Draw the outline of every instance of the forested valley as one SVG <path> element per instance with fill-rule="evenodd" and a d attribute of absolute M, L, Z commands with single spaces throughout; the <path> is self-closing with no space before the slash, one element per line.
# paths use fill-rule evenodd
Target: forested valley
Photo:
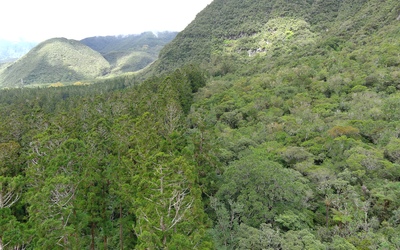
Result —
<path fill-rule="evenodd" d="M 88 86 L 3 89 L 0 93 L 0 249 L 294 249 L 346 250 L 351 249 L 400 249 L 400 14 L 400 3 L 393 1 L 366 0 L 350 1 L 233 1 L 215 0 L 170 44 L 162 50 L 159 61 L 142 74 L 113 78 Z"/>

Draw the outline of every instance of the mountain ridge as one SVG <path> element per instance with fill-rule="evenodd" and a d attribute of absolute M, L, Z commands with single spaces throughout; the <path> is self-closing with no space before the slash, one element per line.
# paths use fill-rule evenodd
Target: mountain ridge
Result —
<path fill-rule="evenodd" d="M 144 32 L 137 35 L 115 36 L 109 36 L 91 37 L 81 40 L 82 43 L 101 53 L 105 59 L 109 62 L 112 68 L 112 72 L 116 74 L 130 72 L 134 72 L 142 69 L 157 59 L 160 50 L 176 36 L 177 32 L 167 32 L 160 32 L 156 33 L 150 32 Z"/>
<path fill-rule="evenodd" d="M 146 32 L 136 35 L 118 36 L 96 37 L 86 38 L 80 41 L 63 38 L 51 38 L 39 44 L 33 48 L 26 54 L 16 61 L 1 65 L 0 70 L 0 86 L 6 87 L 19 86 L 24 86 L 34 84 L 46 84 L 60 82 L 71 82 L 85 80 L 93 80 L 97 78 L 114 76 L 141 70 L 157 59 L 159 52 L 163 46 L 175 37 L 176 32 L 161 32 L 157 34 L 150 32 Z"/>

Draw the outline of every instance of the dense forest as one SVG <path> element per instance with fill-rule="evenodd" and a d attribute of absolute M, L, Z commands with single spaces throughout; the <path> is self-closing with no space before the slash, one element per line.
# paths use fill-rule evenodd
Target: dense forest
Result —
<path fill-rule="evenodd" d="M 261 1 L 215 0 L 170 44 L 161 52 L 160 60 L 142 75 L 114 78 L 89 86 L 73 86 L 37 89 L 29 88 L 0 90 L 0 249 L 300 249 L 342 250 L 355 249 L 400 249 L 400 35 L 400 2 L 375 0 L 339 1 Z M 222 14 L 211 21 L 211 28 L 206 25 L 206 17 L 216 13 Z M 209 45 L 198 47 L 202 33 Z"/>

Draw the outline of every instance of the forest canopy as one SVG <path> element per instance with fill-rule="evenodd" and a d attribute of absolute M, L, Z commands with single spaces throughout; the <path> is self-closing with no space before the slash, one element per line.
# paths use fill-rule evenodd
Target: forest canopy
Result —
<path fill-rule="evenodd" d="M 9 249 L 400 249 L 400 93 L 399 21 L 400 5 L 397 1 L 284 1 L 232 1 L 215 0 L 191 25 L 163 50 L 160 61 L 142 75 L 114 78 L 89 86 L 81 85 L 38 89 L 30 88 L 0 90 L 0 246 Z M 201 30 L 208 25 L 203 17 L 218 11 L 221 15 L 232 10 L 235 15 L 227 15 L 233 22 L 224 22 L 218 15 L 208 32 Z M 195 44 L 203 40 L 190 37 L 195 30 L 198 35 L 212 36 L 203 50 Z M 257 11 L 266 7 L 270 16 L 262 18 Z M 239 20 L 248 20 L 228 33 Z M 240 32 L 248 26 L 254 28 L 247 33 Z M 183 41 L 179 55 L 177 44 Z"/>

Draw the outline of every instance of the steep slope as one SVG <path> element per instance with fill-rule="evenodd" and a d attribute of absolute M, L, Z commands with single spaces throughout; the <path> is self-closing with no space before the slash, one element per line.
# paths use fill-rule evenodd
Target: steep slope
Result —
<path fill-rule="evenodd" d="M 176 36 L 177 32 L 162 32 L 155 34 L 152 32 L 146 32 L 138 35 L 118 36 L 94 37 L 86 38 L 80 41 L 84 44 L 101 53 L 104 57 L 111 65 L 113 69 L 112 73 L 116 74 L 128 72 L 133 72 L 142 69 L 157 59 L 160 50 Z"/>
<path fill-rule="evenodd" d="M 274 0 L 246 0 L 242 1 L 222 0 L 215 0 L 201 12 L 197 16 L 195 20 L 169 44 L 161 51 L 160 58 L 156 66 L 156 72 L 169 71 L 191 62 L 202 63 L 220 63 L 226 56 L 253 55 L 262 52 L 268 56 L 290 53 L 297 49 L 302 50 L 306 49 L 310 51 L 334 41 L 326 41 L 326 38 L 335 37 L 337 43 L 342 43 L 349 40 L 355 40 L 373 33 L 387 25 L 397 23 L 400 10 L 399 1 L 359 0 L 354 1 L 346 0 L 298 0 L 294 1 Z"/>
<path fill-rule="evenodd" d="M 85 79 L 90 79 L 107 74 L 110 69 L 109 63 L 97 52 L 77 41 L 63 38 L 54 38 L 41 43 L 34 48 L 26 55 L 14 63 L 5 68 L 0 75 L 0 84 L 4 86 L 13 86 L 28 85 L 34 83 L 53 83 L 61 81 L 75 81 Z"/>

